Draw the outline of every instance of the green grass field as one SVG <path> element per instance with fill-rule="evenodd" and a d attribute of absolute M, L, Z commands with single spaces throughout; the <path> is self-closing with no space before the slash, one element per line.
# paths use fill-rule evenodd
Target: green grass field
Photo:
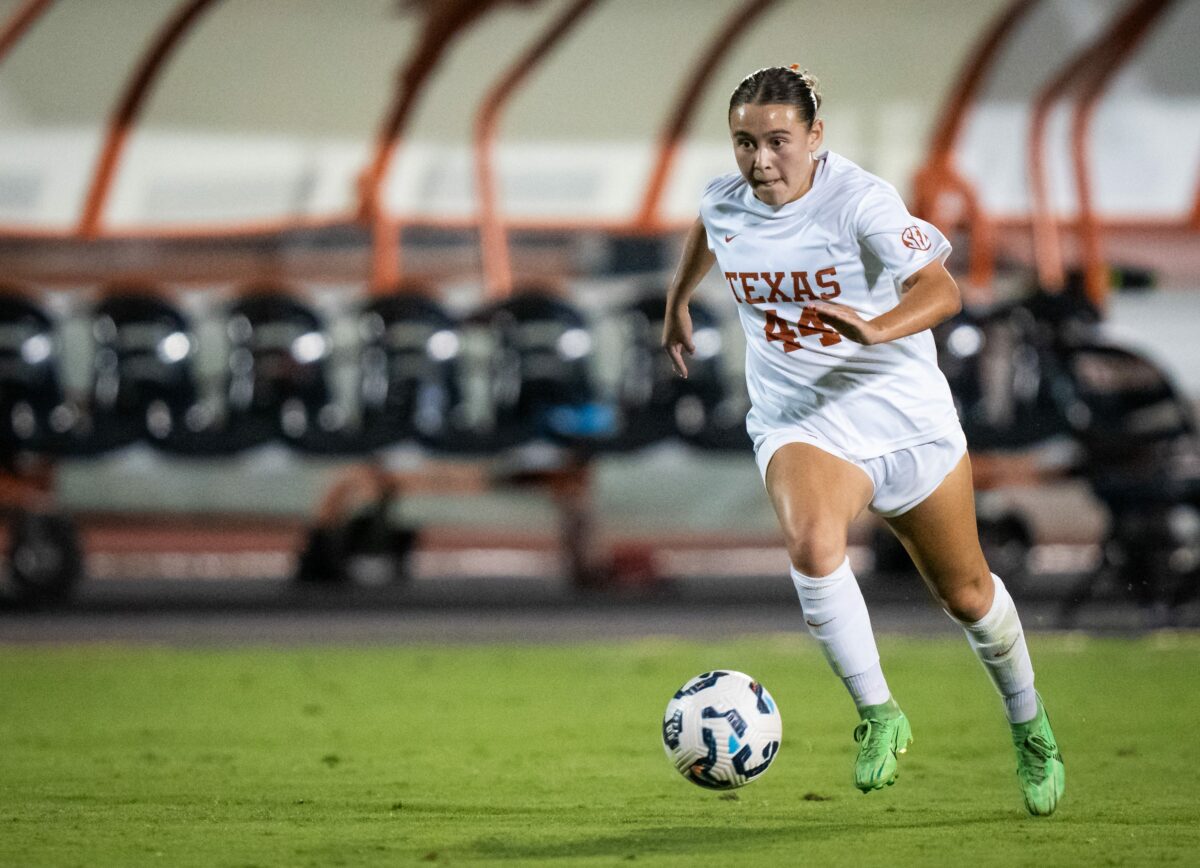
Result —
<path fill-rule="evenodd" d="M 1132 641 L 1036 636 L 1030 642 L 1067 765 L 1067 800 L 1053 819 L 1026 818 L 1016 789 L 1011 750 L 998 699 L 963 642 L 882 637 L 880 643 L 893 688 L 912 720 L 916 739 L 896 788 L 865 796 L 850 787 L 853 715 L 845 696 L 806 636 L 779 636 L 711 646 L 664 639 L 590 645 L 200 650 L 98 647 L 0 648 L 0 860 L 4 866 L 493 864 L 646 865 L 1193 865 L 1200 862 L 1200 736 L 1200 637 L 1167 635 Z M 736 794 L 707 792 L 687 783 L 670 768 L 660 745 L 660 716 L 672 691 L 687 678 L 713 666 L 743 669 L 767 683 L 784 715 L 784 746 L 770 773 Z"/>

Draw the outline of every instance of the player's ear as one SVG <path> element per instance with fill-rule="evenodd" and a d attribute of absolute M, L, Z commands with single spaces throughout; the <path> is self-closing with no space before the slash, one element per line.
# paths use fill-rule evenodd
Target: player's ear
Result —
<path fill-rule="evenodd" d="M 814 153 L 819 150 L 823 142 L 823 135 L 824 127 L 822 118 L 816 118 L 812 124 L 808 136 L 808 150 Z"/>

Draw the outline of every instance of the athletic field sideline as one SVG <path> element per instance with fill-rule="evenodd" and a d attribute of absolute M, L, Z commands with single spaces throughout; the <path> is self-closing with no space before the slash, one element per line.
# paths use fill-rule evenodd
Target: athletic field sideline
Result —
<path fill-rule="evenodd" d="M 1045 820 L 1026 817 L 1015 785 L 1013 755 L 998 699 L 963 640 L 879 637 L 891 685 L 913 721 L 915 740 L 895 788 L 865 796 L 850 788 L 853 716 L 844 693 L 807 637 L 793 634 L 711 644 L 645 639 L 583 644 L 306 648 L 176 649 L 112 646 L 0 647 L 0 864 L 18 866 L 190 865 L 253 866 L 428 864 L 699 865 L 1188 865 L 1200 850 L 1200 803 L 1197 799 L 1200 635 L 1161 633 L 1134 640 L 1032 634 L 1030 642 L 1067 767 L 1067 795 L 1058 815 Z M 671 693 L 688 677 L 715 667 L 741 668 L 769 686 L 783 713 L 784 739 L 779 759 L 765 777 L 736 793 L 710 793 L 685 782 L 667 763 L 660 742 L 660 716 Z"/>

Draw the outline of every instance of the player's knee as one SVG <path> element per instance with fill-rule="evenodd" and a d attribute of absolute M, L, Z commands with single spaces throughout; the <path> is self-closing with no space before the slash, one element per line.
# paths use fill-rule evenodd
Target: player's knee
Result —
<path fill-rule="evenodd" d="M 941 595 L 941 602 L 946 611 L 958 620 L 969 623 L 978 621 L 988 614 L 994 595 L 994 582 L 989 571 L 984 569 L 975 573 L 965 580 L 960 579 L 945 587 Z"/>
<path fill-rule="evenodd" d="M 846 547 L 843 530 L 819 521 L 800 523 L 785 530 L 785 541 L 791 563 L 796 570 L 805 575 L 813 577 L 821 577 L 831 574 L 840 567 L 846 556 Z"/>

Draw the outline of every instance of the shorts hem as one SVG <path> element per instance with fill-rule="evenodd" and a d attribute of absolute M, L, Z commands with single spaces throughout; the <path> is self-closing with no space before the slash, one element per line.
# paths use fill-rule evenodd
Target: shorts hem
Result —
<path fill-rule="evenodd" d="M 958 443 L 953 462 L 934 484 L 921 494 L 898 507 L 890 509 L 876 509 L 873 503 L 867 507 L 875 514 L 885 519 L 895 518 L 903 515 L 914 509 L 930 497 L 941 485 L 968 452 L 965 436 L 960 432 L 957 436 L 950 434 Z"/>
<path fill-rule="evenodd" d="M 769 432 L 756 442 L 755 456 L 764 486 L 771 461 L 779 450 L 792 443 L 801 443 L 813 446 L 860 469 L 872 484 L 872 493 L 867 505 L 870 511 L 886 519 L 898 517 L 910 511 L 922 503 L 941 485 L 967 452 L 967 442 L 961 426 L 955 425 L 941 433 L 915 438 L 916 442 L 899 446 L 894 450 L 872 458 L 862 459 L 851 456 L 819 438 L 806 432 L 786 429 Z M 922 490 L 914 497 L 895 507 L 879 508 L 875 502 L 879 499 L 895 501 L 895 494 L 904 494 L 889 483 L 880 495 L 880 459 L 927 445 L 943 443 L 954 446 L 952 458 L 933 484 Z"/>
<path fill-rule="evenodd" d="M 811 445 L 850 463 L 860 466 L 864 462 L 889 454 L 951 437 L 964 437 L 960 424 L 956 418 L 953 422 L 927 432 L 900 441 L 886 451 L 875 455 L 862 456 L 852 455 L 834 446 L 827 440 L 801 429 L 781 428 L 770 430 L 755 439 L 754 451 L 760 474 L 765 484 L 766 474 L 770 461 L 778 450 L 789 443 L 803 443 Z M 770 441 L 774 441 L 764 458 L 762 456 L 762 448 Z"/>
<path fill-rule="evenodd" d="M 764 444 L 773 437 L 779 437 L 779 441 L 770 448 L 766 455 L 765 462 L 759 459 L 761 448 L 755 447 L 755 457 L 759 467 L 760 475 L 765 486 L 770 464 L 776 454 L 785 446 L 796 443 L 812 446 L 859 469 L 865 475 L 872 486 L 871 500 L 873 500 L 876 492 L 875 481 L 863 466 L 861 461 L 850 456 L 817 437 L 798 432 L 789 431 L 785 429 L 765 435 L 761 442 Z"/>

